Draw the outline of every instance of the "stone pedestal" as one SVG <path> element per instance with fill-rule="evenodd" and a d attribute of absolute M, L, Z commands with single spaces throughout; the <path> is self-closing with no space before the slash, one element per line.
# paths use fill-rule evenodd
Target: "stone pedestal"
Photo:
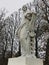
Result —
<path fill-rule="evenodd" d="M 33 58 L 28 56 L 29 57 L 25 57 L 21 56 L 22 57 L 14 58 L 10 58 L 8 62 L 8 65 L 43 65 L 43 61 L 40 59 Z"/>

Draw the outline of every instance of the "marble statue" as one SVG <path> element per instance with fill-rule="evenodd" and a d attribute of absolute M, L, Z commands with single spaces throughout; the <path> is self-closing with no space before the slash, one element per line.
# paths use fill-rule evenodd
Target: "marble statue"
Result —
<path fill-rule="evenodd" d="M 27 55 L 33 55 L 34 54 L 35 46 L 35 37 L 34 28 L 34 24 L 36 17 L 36 13 L 31 12 L 33 11 L 28 10 L 26 6 L 25 5 L 22 7 L 23 13 L 22 20 L 19 28 L 17 32 L 20 40 L 21 46 L 21 51 L 22 55 L 26 56 Z"/>

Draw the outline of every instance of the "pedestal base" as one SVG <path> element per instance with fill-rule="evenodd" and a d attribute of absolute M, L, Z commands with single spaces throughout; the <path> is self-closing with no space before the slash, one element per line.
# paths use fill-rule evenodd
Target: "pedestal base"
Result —
<path fill-rule="evenodd" d="M 14 58 L 9 58 L 8 63 L 8 65 L 43 65 L 43 61 L 40 59 L 38 59 L 30 57 L 26 57 L 20 56 L 22 57 Z"/>

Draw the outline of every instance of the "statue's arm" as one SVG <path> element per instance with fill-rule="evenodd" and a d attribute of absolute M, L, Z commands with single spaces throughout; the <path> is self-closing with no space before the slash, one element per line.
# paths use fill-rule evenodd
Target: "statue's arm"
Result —
<path fill-rule="evenodd" d="M 18 34 L 20 33 L 22 28 L 27 24 L 25 23 L 23 24 L 21 24 L 17 30 L 16 33 L 16 35 L 20 35 Z"/>

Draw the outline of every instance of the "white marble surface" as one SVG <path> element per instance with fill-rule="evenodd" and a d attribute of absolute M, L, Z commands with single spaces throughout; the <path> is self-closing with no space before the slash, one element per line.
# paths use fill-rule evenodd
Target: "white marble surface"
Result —
<path fill-rule="evenodd" d="M 16 58 L 10 58 L 8 62 L 8 65 L 26 65 L 25 57 L 20 57 Z"/>
<path fill-rule="evenodd" d="M 26 57 L 20 56 L 22 57 L 14 58 L 10 58 L 8 62 L 8 65 L 43 65 L 43 61 L 40 59 L 38 59 L 30 57 Z"/>

